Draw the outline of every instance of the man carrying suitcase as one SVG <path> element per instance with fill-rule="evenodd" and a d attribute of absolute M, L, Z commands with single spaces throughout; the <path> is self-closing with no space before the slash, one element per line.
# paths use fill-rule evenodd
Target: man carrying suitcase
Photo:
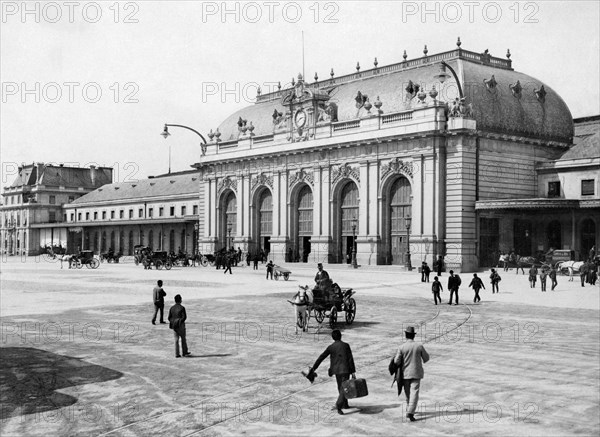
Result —
<path fill-rule="evenodd" d="M 351 349 L 349 344 L 341 341 L 342 335 L 339 330 L 333 330 L 331 335 L 334 342 L 326 348 L 326 349 L 317 359 L 309 372 L 309 376 L 314 373 L 325 358 L 330 357 L 330 363 L 329 376 L 335 375 L 339 394 L 336 403 L 336 407 L 338 414 L 343 415 L 342 409 L 350 409 L 341 384 L 345 381 L 349 380 L 351 373 L 354 379 L 356 372 Z"/>
<path fill-rule="evenodd" d="M 403 379 L 403 387 L 407 402 L 407 418 L 411 421 L 415 421 L 414 414 L 417 407 L 421 380 L 424 376 L 424 372 L 422 364 L 429 361 L 429 355 L 422 344 L 414 341 L 415 333 L 415 329 L 411 325 L 405 331 L 406 342 L 399 347 L 394 359 L 395 366 L 402 365 Z"/>

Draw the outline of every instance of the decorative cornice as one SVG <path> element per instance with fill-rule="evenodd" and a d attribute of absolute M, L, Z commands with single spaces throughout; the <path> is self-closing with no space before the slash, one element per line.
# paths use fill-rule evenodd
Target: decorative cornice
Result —
<path fill-rule="evenodd" d="M 267 186 L 271 188 L 272 191 L 273 187 L 273 178 L 272 176 L 268 176 L 264 173 L 260 173 L 259 175 L 252 177 L 251 178 L 252 182 L 251 183 L 251 189 L 253 190 L 258 187 L 258 186 L 263 185 Z"/>
<path fill-rule="evenodd" d="M 348 163 L 342 164 L 337 167 L 334 167 L 332 171 L 332 185 L 336 183 L 338 179 L 346 178 L 350 178 L 354 179 L 358 184 L 360 181 L 360 177 L 358 169 L 351 167 Z"/>
<path fill-rule="evenodd" d="M 380 179 L 383 180 L 389 173 L 400 174 L 407 176 L 412 180 L 413 174 L 413 166 L 412 162 L 405 162 L 397 157 L 394 158 L 387 164 L 382 165 L 381 170 L 381 174 Z"/>
<path fill-rule="evenodd" d="M 227 176 L 225 177 L 219 181 L 217 188 L 217 192 L 219 192 L 219 193 L 228 188 L 232 189 L 232 190 L 237 192 L 237 180 L 231 178 L 231 177 Z"/>
<path fill-rule="evenodd" d="M 306 171 L 301 169 L 292 174 L 289 180 L 288 186 L 291 187 L 295 184 L 301 182 L 305 182 L 311 186 L 312 188 L 314 185 L 314 180 L 313 173 L 311 172 L 306 172 Z"/>
<path fill-rule="evenodd" d="M 526 210 L 561 209 L 600 208 L 600 199 L 581 200 L 575 199 L 561 199 L 539 198 L 533 198 L 531 199 L 510 199 L 500 200 L 476 201 L 475 208 L 476 211 L 494 210 Z"/>

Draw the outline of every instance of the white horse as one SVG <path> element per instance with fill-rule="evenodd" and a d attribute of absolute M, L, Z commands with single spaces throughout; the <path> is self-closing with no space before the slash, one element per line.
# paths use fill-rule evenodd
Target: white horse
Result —
<path fill-rule="evenodd" d="M 69 269 L 72 268 L 73 261 L 74 255 L 68 255 L 64 254 L 66 255 L 57 255 L 57 257 L 59 260 L 61 264 L 61 269 L 63 269 L 63 264 L 64 262 L 68 262 L 69 264 Z"/>
<path fill-rule="evenodd" d="M 570 278 L 569 281 L 572 282 L 574 273 L 578 273 L 585 262 L 581 261 L 565 261 L 557 264 L 557 268 L 560 272 L 561 271 L 567 270 Z"/>
<path fill-rule="evenodd" d="M 293 297 L 291 301 L 287 301 L 294 307 L 295 329 L 296 334 L 298 334 L 298 328 L 302 328 L 303 333 L 304 332 L 308 331 L 308 324 L 310 316 L 310 307 L 314 298 L 312 291 L 308 286 L 303 287 L 299 285 L 299 290 Z"/>

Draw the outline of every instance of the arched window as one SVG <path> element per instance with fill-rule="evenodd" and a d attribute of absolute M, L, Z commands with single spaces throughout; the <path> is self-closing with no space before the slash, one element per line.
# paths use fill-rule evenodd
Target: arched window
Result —
<path fill-rule="evenodd" d="M 114 250 L 116 249 L 115 244 L 115 232 L 113 231 L 111 231 L 110 236 L 110 245 L 109 247 Z"/>
<path fill-rule="evenodd" d="M 272 196 L 269 190 L 266 189 L 261 193 L 259 201 L 260 221 L 260 234 L 262 237 L 272 235 L 273 208 L 272 201 Z"/>
<path fill-rule="evenodd" d="M 182 251 L 187 252 L 188 252 L 186 244 L 186 230 L 184 229 L 182 229 L 180 239 L 180 247 Z"/>
<path fill-rule="evenodd" d="M 343 187 L 341 195 L 341 227 L 342 235 L 352 236 L 353 232 L 352 226 L 355 219 L 358 224 L 359 214 L 359 202 L 358 189 L 355 183 L 351 181 L 349 182 Z"/>
<path fill-rule="evenodd" d="M 119 247 L 118 251 L 121 252 L 123 252 L 125 247 L 126 247 L 125 242 L 125 233 L 124 231 L 120 231 L 119 243 Z"/>
<path fill-rule="evenodd" d="M 101 238 L 101 252 L 106 252 L 106 232 L 104 231 L 102 231 Z"/>
<path fill-rule="evenodd" d="M 153 230 L 150 230 L 148 236 L 148 247 L 152 250 L 154 250 L 154 237 Z"/>
<path fill-rule="evenodd" d="M 172 229 L 169 234 L 169 250 L 171 251 L 175 251 L 175 231 Z"/>
<path fill-rule="evenodd" d="M 398 178 L 391 187 L 390 206 L 390 218 L 391 220 L 390 227 L 392 235 L 406 234 L 406 217 L 411 216 L 411 187 L 409 181 L 405 178 Z"/>
<path fill-rule="evenodd" d="M 128 244 L 128 255 L 133 255 L 134 253 L 134 233 L 132 229 L 129 233 Z"/>
<path fill-rule="evenodd" d="M 237 227 L 237 202 L 235 194 L 232 192 L 230 192 L 226 199 L 225 224 L 225 233 L 228 233 L 228 228 L 231 227 L 231 236 L 235 235 Z"/>
<path fill-rule="evenodd" d="M 298 199 L 298 224 L 299 234 L 308 236 L 312 235 L 313 227 L 313 196 L 312 191 L 308 185 L 305 185 L 300 191 Z"/>

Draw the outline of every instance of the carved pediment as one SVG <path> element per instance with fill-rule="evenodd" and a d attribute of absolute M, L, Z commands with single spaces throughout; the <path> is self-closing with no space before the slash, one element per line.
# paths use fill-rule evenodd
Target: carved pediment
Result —
<path fill-rule="evenodd" d="M 382 165 L 381 170 L 381 179 L 384 179 L 389 173 L 396 174 L 402 174 L 411 178 L 412 180 L 413 174 L 413 166 L 412 162 L 405 162 L 400 159 L 396 157 L 394 158 L 387 164 Z"/>
<path fill-rule="evenodd" d="M 311 186 L 311 187 L 314 186 L 314 180 L 313 173 L 311 172 L 307 172 L 303 170 L 300 170 L 290 175 L 288 186 L 291 187 L 296 183 L 305 182 Z"/>
<path fill-rule="evenodd" d="M 268 176 L 264 173 L 260 174 L 252 177 L 251 187 L 253 191 L 256 187 L 257 187 L 261 185 L 269 186 L 272 190 L 273 188 L 273 178 L 272 176 Z"/>
<path fill-rule="evenodd" d="M 233 179 L 228 176 L 227 176 L 220 180 L 218 184 L 217 189 L 218 192 L 221 192 L 226 189 L 231 189 L 235 191 L 237 191 L 237 180 Z"/>
<path fill-rule="evenodd" d="M 332 173 L 332 184 L 336 182 L 339 179 L 347 178 L 351 178 L 358 182 L 360 182 L 359 170 L 350 166 L 348 163 L 333 168 Z"/>

